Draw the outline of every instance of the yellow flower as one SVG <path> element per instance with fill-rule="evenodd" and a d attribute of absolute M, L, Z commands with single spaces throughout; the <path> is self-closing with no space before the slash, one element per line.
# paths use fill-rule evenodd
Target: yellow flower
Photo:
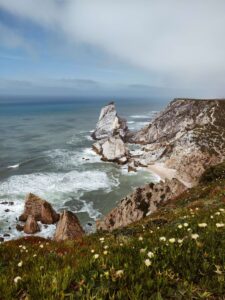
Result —
<path fill-rule="evenodd" d="M 216 223 L 216 227 L 219 228 L 220 228 L 224 227 L 224 223 Z"/>
<path fill-rule="evenodd" d="M 149 267 L 151 265 L 151 261 L 148 259 L 147 258 L 144 262 L 147 267 Z"/>
<path fill-rule="evenodd" d="M 149 258 L 153 258 L 154 257 L 154 253 L 150 251 L 147 253 L 147 255 Z"/>
<path fill-rule="evenodd" d="M 18 267 L 22 267 L 23 266 L 23 262 L 21 260 L 18 264 Z"/>
<path fill-rule="evenodd" d="M 170 238 L 169 241 L 171 243 L 175 243 L 176 239 L 174 238 Z"/>
<path fill-rule="evenodd" d="M 19 276 L 18 276 L 14 278 L 14 283 L 16 284 L 21 280 L 23 279 Z"/>
<path fill-rule="evenodd" d="M 198 227 L 203 228 L 207 227 L 207 224 L 205 223 L 200 223 L 199 222 Z"/>

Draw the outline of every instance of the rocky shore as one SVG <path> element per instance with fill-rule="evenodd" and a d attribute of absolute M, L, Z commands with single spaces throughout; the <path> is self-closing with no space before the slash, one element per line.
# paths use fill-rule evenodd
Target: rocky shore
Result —
<path fill-rule="evenodd" d="M 100 221 L 96 224 L 97 229 L 110 230 L 127 225 L 140 219 L 156 210 L 159 205 L 175 198 L 185 190 L 197 184 L 200 177 L 205 170 L 209 167 L 224 161 L 225 155 L 225 100 L 217 100 L 174 99 L 169 105 L 146 126 L 140 130 L 132 133 L 128 128 L 125 120 L 118 117 L 114 103 L 111 103 L 102 109 L 96 128 L 92 137 L 97 140 L 92 147 L 102 158 L 102 160 L 111 161 L 121 164 L 127 164 L 128 171 L 135 171 L 138 166 L 145 167 L 161 177 L 162 181 L 155 185 L 150 184 L 137 189 L 130 195 L 121 200 L 121 203 Z M 134 144 L 139 145 L 139 149 L 138 154 L 129 151 L 129 144 Z M 98 133 L 104 131 L 103 124 L 107 124 L 107 129 L 102 137 Z M 123 120 L 121 123 L 116 120 Z"/>

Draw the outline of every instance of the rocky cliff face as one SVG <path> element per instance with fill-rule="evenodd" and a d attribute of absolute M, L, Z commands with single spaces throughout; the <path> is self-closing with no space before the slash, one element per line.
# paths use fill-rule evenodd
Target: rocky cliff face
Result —
<path fill-rule="evenodd" d="M 174 179 L 163 182 L 157 183 L 158 184 L 151 183 L 144 186 L 136 189 L 133 193 L 121 200 L 121 203 L 108 214 L 103 220 L 96 223 L 97 230 L 107 230 L 109 231 L 117 228 L 126 226 L 141 219 L 146 216 L 156 211 L 158 206 L 168 201 L 173 199 L 183 192 L 184 192 L 186 188 L 181 182 L 174 178 Z"/>
<path fill-rule="evenodd" d="M 186 181 L 196 183 L 199 177 L 208 166 L 216 164 L 225 159 L 225 100 L 205 100 L 183 99 L 176 99 L 168 105 L 166 109 L 162 112 L 147 126 L 141 130 L 133 134 L 130 138 L 130 142 L 139 144 L 143 144 L 143 154 L 136 160 L 142 165 L 148 165 L 157 161 L 164 162 L 168 167 L 176 169 L 179 177 Z"/>

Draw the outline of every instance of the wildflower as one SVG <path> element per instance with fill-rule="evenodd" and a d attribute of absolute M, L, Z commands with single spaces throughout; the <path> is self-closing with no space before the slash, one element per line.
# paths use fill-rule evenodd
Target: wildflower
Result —
<path fill-rule="evenodd" d="M 191 231 L 191 228 L 188 228 L 187 231 Z"/>
<path fill-rule="evenodd" d="M 22 248 L 22 245 L 19 245 L 19 248 Z"/>
<path fill-rule="evenodd" d="M 224 223 L 216 223 L 216 227 L 219 228 L 220 228 L 224 227 Z"/>
<path fill-rule="evenodd" d="M 44 266 L 40 266 L 40 270 L 43 270 L 44 268 Z"/>
<path fill-rule="evenodd" d="M 221 267 L 219 265 L 215 265 L 216 269 L 216 271 L 213 271 L 219 275 L 222 275 Z"/>
<path fill-rule="evenodd" d="M 171 243 L 175 243 L 176 239 L 174 238 L 170 238 L 169 241 Z"/>
<path fill-rule="evenodd" d="M 99 258 L 99 254 L 95 254 L 93 257 L 94 259 L 98 259 Z"/>
<path fill-rule="evenodd" d="M 34 254 L 33 257 L 36 257 L 37 255 L 38 254 Z"/>
<path fill-rule="evenodd" d="M 121 248 L 123 245 L 123 243 L 120 243 Z"/>
<path fill-rule="evenodd" d="M 108 245 L 105 245 L 104 248 L 105 250 L 108 249 Z"/>
<path fill-rule="evenodd" d="M 210 218 L 213 219 L 214 218 L 211 214 Z"/>
<path fill-rule="evenodd" d="M 159 239 L 160 241 L 164 241 L 165 243 L 166 239 L 165 237 L 160 237 Z"/>
<path fill-rule="evenodd" d="M 105 255 L 109 254 L 107 253 L 109 252 L 105 250 L 103 253 Z"/>
<path fill-rule="evenodd" d="M 23 263 L 21 260 L 18 264 L 18 267 L 22 267 Z"/>
<path fill-rule="evenodd" d="M 189 224 L 187 223 L 182 224 L 185 226 L 183 227 L 188 227 Z"/>
<path fill-rule="evenodd" d="M 179 229 L 182 229 L 183 226 L 180 224 L 178 226 Z"/>
<path fill-rule="evenodd" d="M 104 237 L 100 237 L 102 238 L 99 238 L 99 241 L 103 242 L 104 241 Z"/>
<path fill-rule="evenodd" d="M 141 250 L 140 248 L 140 253 L 145 253 L 147 248 L 142 248 Z"/>
<path fill-rule="evenodd" d="M 23 279 L 19 276 L 18 276 L 14 278 L 14 283 L 16 284 L 21 280 Z"/>
<path fill-rule="evenodd" d="M 199 238 L 199 235 L 197 234 L 193 234 L 192 233 L 191 238 L 197 240 L 195 239 Z"/>
<path fill-rule="evenodd" d="M 139 238 L 139 241 L 143 241 L 143 237 L 141 235 Z"/>
<path fill-rule="evenodd" d="M 147 267 L 149 267 L 151 265 L 151 261 L 148 259 L 147 258 L 144 262 Z"/>
<path fill-rule="evenodd" d="M 198 227 L 203 228 L 207 227 L 207 224 L 205 223 L 200 223 L 199 222 Z"/>
<path fill-rule="evenodd" d="M 197 207 L 194 209 L 197 211 L 200 209 Z"/>
<path fill-rule="evenodd" d="M 117 271 L 116 272 L 116 276 L 121 277 L 123 276 L 124 272 L 123 270 L 119 270 Z"/>
<path fill-rule="evenodd" d="M 105 272 L 104 273 L 105 277 L 109 277 L 109 272 L 107 271 Z"/>
<path fill-rule="evenodd" d="M 221 208 L 219 210 L 220 212 L 224 212 L 225 210 L 225 209 Z"/>
<path fill-rule="evenodd" d="M 178 243 L 181 244 L 183 243 L 183 239 L 178 239 Z"/>
<path fill-rule="evenodd" d="M 42 244 L 41 243 L 39 247 L 42 248 L 45 246 Z"/>
<path fill-rule="evenodd" d="M 96 251 L 93 249 L 91 249 L 91 253 L 94 253 Z"/>
<path fill-rule="evenodd" d="M 215 215 L 220 215 L 220 212 L 216 212 Z"/>
<path fill-rule="evenodd" d="M 149 258 L 150 258 L 154 257 L 154 253 L 150 251 L 147 253 L 147 254 Z"/>

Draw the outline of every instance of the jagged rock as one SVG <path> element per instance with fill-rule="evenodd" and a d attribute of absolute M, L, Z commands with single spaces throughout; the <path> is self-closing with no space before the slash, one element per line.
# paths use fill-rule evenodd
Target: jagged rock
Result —
<path fill-rule="evenodd" d="M 27 234 L 34 234 L 40 231 L 40 228 L 34 216 L 30 215 L 29 215 L 24 226 L 24 232 Z"/>
<path fill-rule="evenodd" d="M 16 228 L 18 231 L 23 231 L 24 230 L 24 226 L 20 224 L 18 224 L 17 223 Z"/>
<path fill-rule="evenodd" d="M 127 126 L 126 121 L 118 116 L 116 110 L 114 102 L 109 103 L 109 104 L 102 108 L 97 125 L 95 130 L 92 134 L 92 138 L 96 140 L 100 140 L 111 137 L 117 135 L 118 135 L 123 139 L 124 139 L 126 135 L 128 130 Z"/>
<path fill-rule="evenodd" d="M 126 226 L 141 219 L 146 216 L 156 211 L 159 206 L 164 203 L 175 198 L 180 194 L 186 190 L 186 186 L 175 178 L 171 180 L 165 180 L 165 182 L 161 182 L 156 184 L 152 183 L 146 185 L 140 188 L 138 188 L 130 195 L 121 200 L 120 204 L 101 220 L 96 222 L 96 228 L 99 230 L 105 230 L 110 231 L 117 228 Z"/>
<path fill-rule="evenodd" d="M 84 234 L 84 231 L 80 224 L 80 223 L 76 215 L 70 211 L 65 211 L 65 209 L 61 215 L 60 213 L 60 218 L 58 223 L 57 224 L 56 230 L 54 238 L 56 241 L 69 240 L 77 239 L 81 238 Z"/>
<path fill-rule="evenodd" d="M 129 142 L 141 144 L 145 145 L 143 154 L 139 157 L 135 159 L 139 165 L 147 166 L 154 162 L 164 162 L 166 166 L 177 170 L 177 174 L 180 179 L 194 184 L 197 183 L 198 179 L 207 167 L 217 164 L 225 159 L 225 100 L 206 100 L 184 99 L 175 99 L 148 125 L 139 131 L 134 133 L 129 138 Z"/>
<path fill-rule="evenodd" d="M 0 237 L 0 242 L 4 242 L 4 238 L 2 237 Z"/>
<path fill-rule="evenodd" d="M 108 161 L 116 161 L 122 163 L 122 164 L 127 162 L 128 151 L 122 139 L 118 136 L 114 137 L 111 137 L 104 142 L 102 146 L 102 159 Z"/>
<path fill-rule="evenodd" d="M 44 200 L 37 196 L 31 193 L 27 195 L 25 202 L 25 208 L 23 213 L 19 218 L 19 220 L 25 222 L 30 214 L 32 216 L 34 217 L 36 221 L 40 221 L 44 224 L 53 224 L 57 222 L 59 218 L 59 214 L 57 214 L 50 204 L 45 200 Z"/>

